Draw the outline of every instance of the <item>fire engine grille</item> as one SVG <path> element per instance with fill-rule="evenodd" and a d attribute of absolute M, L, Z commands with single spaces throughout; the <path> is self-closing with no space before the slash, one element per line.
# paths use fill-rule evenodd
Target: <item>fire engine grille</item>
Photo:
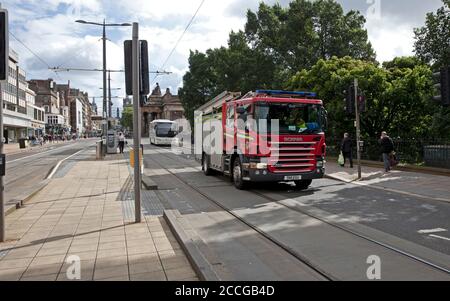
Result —
<path fill-rule="evenodd" d="M 277 142 L 279 143 L 271 142 L 271 152 L 272 156 L 269 160 L 269 171 L 275 173 L 302 173 L 311 172 L 315 169 L 316 163 L 315 158 L 316 142 Z"/>

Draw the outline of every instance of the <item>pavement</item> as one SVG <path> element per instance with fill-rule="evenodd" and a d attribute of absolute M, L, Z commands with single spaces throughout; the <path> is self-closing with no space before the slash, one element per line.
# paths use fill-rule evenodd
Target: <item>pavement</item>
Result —
<path fill-rule="evenodd" d="M 127 214 L 125 203 L 129 201 L 131 175 L 125 157 L 120 155 L 108 156 L 104 161 L 95 161 L 95 149 L 90 149 L 77 156 L 77 160 L 62 166 L 49 183 L 22 208 L 12 213 L 6 217 L 7 242 L 0 244 L 0 281 L 67 281 L 79 262 L 80 279 L 74 280 L 91 281 L 132 281 L 199 280 L 162 216 L 144 214 L 141 224 L 133 223 L 134 217 Z"/>
<path fill-rule="evenodd" d="M 352 183 L 363 186 L 369 186 L 373 188 L 407 195 L 435 201 L 450 202 L 450 177 L 446 176 L 433 175 L 427 173 L 413 172 L 394 170 L 387 175 L 382 168 L 362 166 L 362 179 L 358 181 L 358 170 L 356 164 L 353 169 L 348 167 L 342 168 L 335 162 L 327 162 L 326 167 L 326 173 L 327 177 L 348 183 Z"/>
<path fill-rule="evenodd" d="M 7 214 L 16 209 L 16 206 L 28 201 L 32 196 L 48 184 L 46 179 L 53 169 L 60 161 L 65 159 L 76 153 L 85 149 L 93 145 L 93 140 L 80 140 L 75 142 L 50 144 L 43 148 L 35 150 L 7 155 L 5 183 L 5 202 Z"/>

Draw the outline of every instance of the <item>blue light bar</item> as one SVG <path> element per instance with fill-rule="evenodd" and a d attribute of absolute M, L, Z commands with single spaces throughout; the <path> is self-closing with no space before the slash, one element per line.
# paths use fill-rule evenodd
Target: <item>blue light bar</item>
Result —
<path fill-rule="evenodd" d="M 293 91 L 273 90 L 257 90 L 256 93 L 258 94 L 277 95 L 289 95 L 293 96 L 310 97 L 317 97 L 317 93 L 313 92 Z"/>

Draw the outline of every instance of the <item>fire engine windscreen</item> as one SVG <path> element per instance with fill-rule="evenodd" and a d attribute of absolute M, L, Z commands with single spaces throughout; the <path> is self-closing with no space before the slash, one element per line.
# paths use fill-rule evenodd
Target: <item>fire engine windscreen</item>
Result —
<path fill-rule="evenodd" d="M 322 105 L 310 104 L 274 103 L 258 103 L 255 107 L 255 112 L 254 117 L 258 124 L 258 132 L 261 134 L 266 134 L 271 133 L 272 122 L 275 120 L 279 120 L 279 134 L 291 135 L 294 134 L 316 134 L 323 132 L 324 122 Z"/>
<path fill-rule="evenodd" d="M 173 123 L 158 123 L 155 129 L 156 131 L 156 135 L 157 137 L 166 138 L 171 138 L 175 137 L 178 133 L 178 132 Z"/>

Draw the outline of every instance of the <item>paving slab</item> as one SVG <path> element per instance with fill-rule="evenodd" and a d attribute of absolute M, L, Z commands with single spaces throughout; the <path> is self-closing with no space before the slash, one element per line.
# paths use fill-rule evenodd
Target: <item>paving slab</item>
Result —
<path fill-rule="evenodd" d="M 51 179 L 47 185 L 27 202 L 26 206 L 9 214 L 6 219 L 8 243 L 0 243 L 0 280 L 11 281 L 21 280 L 26 281 L 122 281 L 126 280 L 147 281 L 168 281 L 160 254 L 164 255 L 168 252 L 176 252 L 184 261 L 177 262 L 176 268 L 184 268 L 187 274 L 194 273 L 193 279 L 197 278 L 184 254 L 179 253 L 180 247 L 173 239 L 170 230 L 162 216 L 154 215 L 145 216 L 142 223 L 137 225 L 126 222 L 128 217 L 123 205 L 127 199 L 123 197 L 131 195 L 129 182 L 132 177 L 125 158 L 121 155 L 111 156 L 101 161 L 94 161 L 95 153 L 92 149 L 73 158 L 71 164 L 57 177 Z M 80 279 L 68 279 L 67 272 L 72 270 L 75 258 L 80 260 Z M 158 229 L 157 235 L 152 235 L 152 229 Z"/>

